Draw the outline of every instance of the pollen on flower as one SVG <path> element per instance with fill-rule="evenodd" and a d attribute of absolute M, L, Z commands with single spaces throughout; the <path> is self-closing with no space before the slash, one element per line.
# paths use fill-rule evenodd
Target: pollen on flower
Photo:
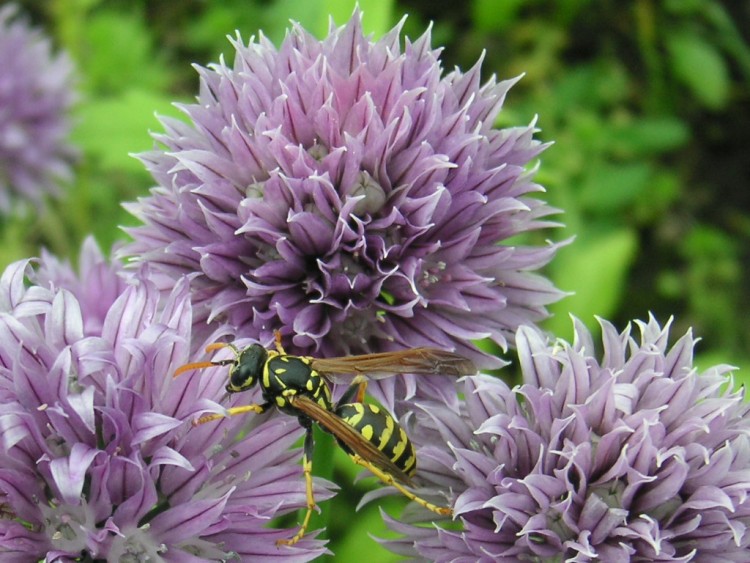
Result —
<path fill-rule="evenodd" d="M 435 265 L 426 269 L 422 272 L 422 276 L 420 286 L 424 288 L 437 283 L 441 281 L 441 274 L 445 271 L 447 266 L 445 262 L 439 260 Z"/>

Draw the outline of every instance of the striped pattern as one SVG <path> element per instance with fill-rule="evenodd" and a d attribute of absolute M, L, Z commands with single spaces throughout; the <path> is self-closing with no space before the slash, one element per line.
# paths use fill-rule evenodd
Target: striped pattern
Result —
<path fill-rule="evenodd" d="M 269 360 L 264 364 L 261 385 L 264 398 L 284 410 L 288 409 L 291 414 L 295 414 L 294 410 L 289 404 L 288 397 L 298 395 L 305 395 L 313 400 L 326 410 L 332 410 L 332 402 L 330 390 L 327 383 L 319 373 L 311 368 L 311 358 L 288 355 L 281 355 L 275 352 L 269 352 Z"/>
<path fill-rule="evenodd" d="M 413 476 L 416 471 L 416 454 L 412 443 L 405 432 L 391 415 L 378 406 L 366 403 L 351 403 L 336 406 L 335 414 L 341 418 L 361 434 L 407 475 Z"/>

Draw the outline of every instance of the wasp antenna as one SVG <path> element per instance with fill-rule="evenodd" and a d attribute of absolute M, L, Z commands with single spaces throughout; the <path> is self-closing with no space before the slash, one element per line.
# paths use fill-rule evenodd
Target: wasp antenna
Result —
<path fill-rule="evenodd" d="M 183 365 L 176 369 L 173 375 L 173 378 L 176 378 L 187 371 L 207 368 L 223 364 L 208 361 L 191 363 Z"/>
<path fill-rule="evenodd" d="M 206 346 L 205 352 L 208 353 L 225 348 L 230 348 L 237 355 L 237 349 L 231 344 L 223 342 L 216 342 Z"/>

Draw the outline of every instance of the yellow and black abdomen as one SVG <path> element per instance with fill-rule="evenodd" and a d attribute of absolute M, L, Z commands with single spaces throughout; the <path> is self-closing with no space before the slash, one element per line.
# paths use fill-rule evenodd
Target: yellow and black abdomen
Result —
<path fill-rule="evenodd" d="M 263 395 L 266 400 L 273 403 L 280 409 L 291 414 L 297 414 L 293 408 L 289 406 L 287 397 L 303 395 L 313 400 L 326 410 L 332 411 L 331 393 L 327 383 L 323 377 L 311 367 L 309 358 L 289 355 L 282 355 L 271 353 L 269 358 L 264 367 L 261 383 Z"/>
<path fill-rule="evenodd" d="M 391 415 L 378 406 L 366 403 L 350 403 L 337 405 L 334 413 L 356 430 L 379 450 L 407 475 L 411 477 L 416 473 L 416 454 L 413 444 L 406 433 Z M 345 444 L 339 442 L 340 446 L 348 453 L 353 454 Z"/>

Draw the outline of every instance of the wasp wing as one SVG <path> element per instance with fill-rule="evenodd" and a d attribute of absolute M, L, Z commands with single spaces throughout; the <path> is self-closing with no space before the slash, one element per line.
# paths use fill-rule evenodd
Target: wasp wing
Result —
<path fill-rule="evenodd" d="M 311 358 L 311 365 L 313 369 L 326 375 L 339 374 L 362 374 L 372 379 L 376 379 L 397 374 L 417 374 L 451 376 L 474 375 L 477 371 L 472 361 L 458 354 L 440 349 L 423 347 L 389 352 L 331 358 Z"/>
<path fill-rule="evenodd" d="M 292 406 L 317 423 L 331 434 L 353 452 L 383 471 L 389 474 L 402 483 L 410 484 L 411 478 L 397 466 L 358 431 L 332 412 L 325 409 L 309 398 L 303 395 L 288 398 Z"/>

